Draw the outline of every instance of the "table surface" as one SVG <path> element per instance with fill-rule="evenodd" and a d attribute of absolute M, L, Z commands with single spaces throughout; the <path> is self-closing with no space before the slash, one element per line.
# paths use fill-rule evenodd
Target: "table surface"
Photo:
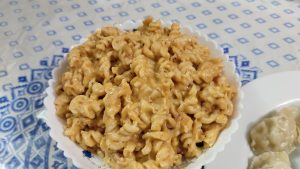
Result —
<path fill-rule="evenodd" d="M 70 159 L 64 157 L 63 152 L 56 147 L 56 142 L 49 137 L 49 129 L 42 120 L 37 118 L 37 114 L 44 109 L 43 100 L 45 96 L 43 92 L 47 85 L 47 80 L 51 78 L 51 70 L 56 67 L 63 54 L 68 52 L 68 47 L 78 43 L 81 38 L 86 36 L 96 29 L 105 25 L 110 25 L 123 22 L 130 19 L 137 20 L 149 15 L 157 19 L 168 20 L 193 27 L 217 42 L 224 49 L 224 53 L 229 53 L 229 58 L 237 65 L 237 71 L 240 75 L 242 83 L 245 84 L 261 76 L 278 72 L 300 69 L 299 59 L 300 55 L 300 0 L 203 0 L 199 1 L 169 0 L 154 1 L 150 0 L 88 0 L 84 1 L 74 0 L 50 0 L 46 1 L 30 0 L 1 0 L 0 5 L 0 133 L 0 168 L 10 169 L 25 168 L 76 168 Z"/>

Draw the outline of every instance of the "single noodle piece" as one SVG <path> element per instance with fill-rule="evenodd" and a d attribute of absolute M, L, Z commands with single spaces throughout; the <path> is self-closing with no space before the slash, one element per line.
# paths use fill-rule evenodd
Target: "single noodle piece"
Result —
<path fill-rule="evenodd" d="M 55 102 L 57 115 L 66 121 L 64 134 L 77 143 L 84 149 L 97 154 L 105 160 L 112 168 L 133 169 L 141 169 L 170 168 L 181 165 L 184 160 L 193 158 L 199 155 L 206 149 L 214 145 L 220 133 L 229 123 L 234 111 L 233 100 L 236 94 L 236 88 L 230 84 L 224 75 L 222 59 L 218 57 L 212 57 L 208 48 L 200 43 L 195 36 L 181 34 L 179 24 L 173 24 L 169 27 L 162 27 L 159 20 L 155 21 L 149 16 L 135 31 L 122 31 L 115 27 L 105 27 L 91 35 L 86 42 L 72 49 L 68 55 L 68 67 L 61 77 L 56 89 L 57 97 Z"/>

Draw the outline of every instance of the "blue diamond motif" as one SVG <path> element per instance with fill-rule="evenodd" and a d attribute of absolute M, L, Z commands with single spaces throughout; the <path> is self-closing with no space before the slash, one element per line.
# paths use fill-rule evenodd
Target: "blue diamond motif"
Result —
<path fill-rule="evenodd" d="M 97 8 L 94 10 L 98 13 L 100 13 L 104 11 L 104 9 L 100 7 L 98 8 Z"/>
<path fill-rule="evenodd" d="M 29 41 L 33 41 L 37 40 L 37 37 L 34 35 L 30 36 L 28 38 Z"/>
<path fill-rule="evenodd" d="M 222 43 L 224 44 L 220 44 L 221 48 L 232 48 L 232 45 L 228 43 Z"/>
<path fill-rule="evenodd" d="M 9 36 L 13 35 L 13 32 L 11 31 L 7 31 L 3 33 L 6 35 L 4 36 Z"/>
<path fill-rule="evenodd" d="M 34 105 L 35 109 L 38 109 L 43 107 L 44 106 L 43 101 L 43 99 L 39 99 L 35 101 Z"/>
<path fill-rule="evenodd" d="M 257 48 L 253 49 L 252 48 L 252 53 L 256 54 L 254 55 L 259 55 L 263 53 L 263 51 Z"/>
<path fill-rule="evenodd" d="M 33 168 L 38 168 L 41 164 L 43 161 L 43 159 L 38 155 L 34 157 L 30 162 L 30 164 L 31 164 Z"/>
<path fill-rule="evenodd" d="M 23 128 L 26 128 L 33 124 L 34 124 L 35 121 L 33 115 L 32 114 L 28 116 L 23 119 L 22 118 L 22 122 Z"/>
<path fill-rule="evenodd" d="M 239 25 L 241 25 L 241 27 L 246 28 L 250 28 L 251 26 L 251 25 L 247 23 L 243 23 Z"/>
<path fill-rule="evenodd" d="M 232 14 L 228 15 L 229 18 L 233 20 L 239 18 L 236 14 Z"/>
<path fill-rule="evenodd" d="M 103 16 L 102 19 L 104 21 L 110 21 L 111 19 L 111 17 L 109 16 Z"/>
<path fill-rule="evenodd" d="M 10 1 L 9 4 L 13 6 L 17 5 L 19 3 L 16 1 Z"/>
<path fill-rule="evenodd" d="M 273 68 L 276 67 L 280 66 L 279 65 L 276 61 L 272 60 L 268 61 L 267 60 L 267 64 Z"/>
<path fill-rule="evenodd" d="M 225 6 L 219 6 L 216 8 L 220 11 L 223 11 L 227 9 Z"/>
<path fill-rule="evenodd" d="M 216 39 L 220 36 L 218 34 L 214 33 L 210 33 L 209 32 L 208 37 L 212 39 Z"/>
<path fill-rule="evenodd" d="M 271 3 L 275 6 L 277 6 L 281 4 L 277 1 L 272 1 Z"/>
<path fill-rule="evenodd" d="M 72 9 L 76 9 L 80 8 L 80 5 L 78 4 L 73 4 L 71 5 Z"/>
<path fill-rule="evenodd" d="M 56 0 L 53 0 L 49 1 L 49 4 L 52 5 L 56 5 L 57 3 L 57 1 Z"/>
<path fill-rule="evenodd" d="M 39 46 L 32 47 L 34 48 L 32 49 L 36 52 L 39 52 L 43 51 L 43 47 L 39 45 Z"/>
<path fill-rule="evenodd" d="M 3 21 L 1 22 L 0 23 L 0 27 L 4 27 L 8 25 L 8 23 L 9 22 Z"/>
<path fill-rule="evenodd" d="M 44 66 L 48 66 L 48 61 L 46 60 L 41 60 L 40 63 L 40 65 Z"/>
<path fill-rule="evenodd" d="M 14 13 L 21 13 L 22 11 L 22 9 L 16 9 L 15 8 Z"/>
<path fill-rule="evenodd" d="M 238 2 L 236 1 L 231 3 L 234 7 L 236 7 L 242 5 Z"/>
<path fill-rule="evenodd" d="M 257 22 L 261 24 L 266 22 L 267 21 L 262 18 L 257 18 L 256 21 Z"/>
<path fill-rule="evenodd" d="M 273 19 L 277 19 L 281 17 L 278 15 L 279 14 L 274 13 L 270 15 Z"/>
<path fill-rule="evenodd" d="M 247 9 L 242 11 L 244 12 L 243 13 L 247 15 L 249 15 L 253 13 L 251 10 Z"/>
<path fill-rule="evenodd" d="M 204 10 L 203 12 L 202 10 L 202 14 L 206 16 L 213 14 L 212 13 L 212 12 L 208 10 Z"/>
<path fill-rule="evenodd" d="M 269 43 L 268 46 L 273 49 L 276 49 L 280 47 L 278 44 L 274 43 Z"/>
<path fill-rule="evenodd" d="M 223 52 L 224 54 L 228 54 L 229 52 L 229 48 L 223 48 Z"/>
<path fill-rule="evenodd" d="M 178 7 L 175 9 L 179 12 L 185 11 L 187 9 L 183 7 Z"/>
<path fill-rule="evenodd" d="M 17 41 L 10 41 L 9 44 L 9 46 L 14 47 L 19 44 L 18 43 Z"/>
<path fill-rule="evenodd" d="M 193 20 L 196 19 L 196 16 L 194 15 L 188 15 L 185 17 L 189 20 Z"/>
<path fill-rule="evenodd" d="M 289 9 L 285 9 L 284 12 L 288 14 L 293 14 L 295 12 L 293 10 Z"/>
<path fill-rule="evenodd" d="M 291 61 L 295 60 L 296 58 L 296 57 L 290 54 L 287 54 L 283 56 L 286 60 Z"/>
<path fill-rule="evenodd" d="M 201 23 L 202 24 L 197 24 L 197 28 L 202 29 L 208 28 L 207 27 L 205 24 Z"/>
<path fill-rule="evenodd" d="M 16 168 L 21 164 L 17 157 L 13 156 L 15 157 L 12 157 L 8 163 L 6 164 L 6 168 L 9 169 L 15 169 Z"/>
<path fill-rule="evenodd" d="M 122 6 L 120 4 L 116 3 L 117 4 L 112 4 L 112 7 L 115 8 L 120 8 Z"/>
<path fill-rule="evenodd" d="M 52 42 L 54 46 L 59 46 L 63 45 L 63 42 L 60 40 L 56 40 Z"/>
<path fill-rule="evenodd" d="M 84 25 L 87 26 L 93 25 L 94 24 L 93 21 L 89 20 L 85 21 L 84 20 Z"/>
<path fill-rule="evenodd" d="M 65 22 L 69 20 L 70 19 L 66 16 L 62 16 L 58 19 L 62 22 Z"/>
<path fill-rule="evenodd" d="M 61 13 L 63 10 L 60 8 L 58 8 L 53 11 L 56 13 Z"/>
<path fill-rule="evenodd" d="M 200 7 L 202 5 L 198 2 L 193 2 L 192 5 L 194 7 Z"/>
<path fill-rule="evenodd" d="M 226 28 L 225 31 L 226 32 L 230 34 L 236 32 L 233 28 Z"/>
<path fill-rule="evenodd" d="M 129 5 L 130 4 L 134 4 L 138 2 L 135 0 L 128 0 Z"/>
<path fill-rule="evenodd" d="M 41 125 L 41 126 L 44 132 L 45 131 L 46 131 L 50 129 L 46 124 L 44 121 Z"/>
<path fill-rule="evenodd" d="M 25 70 L 30 68 L 31 67 L 27 64 L 21 64 L 19 67 L 20 70 Z"/>
<path fill-rule="evenodd" d="M 73 35 L 72 38 L 74 41 L 78 41 L 83 37 L 80 35 Z"/>
<path fill-rule="evenodd" d="M 12 144 L 13 146 L 16 150 L 20 148 L 25 142 L 25 140 L 23 134 L 21 134 L 19 135 L 12 140 Z"/>
<path fill-rule="evenodd" d="M 77 16 L 82 17 L 86 16 L 88 15 L 84 12 L 79 12 L 78 11 Z"/>
<path fill-rule="evenodd" d="M 275 27 L 272 27 L 268 29 L 273 33 L 277 33 L 281 31 L 279 29 Z"/>
<path fill-rule="evenodd" d="M 63 48 L 62 51 L 62 53 L 69 53 L 69 48 Z"/>
<path fill-rule="evenodd" d="M 47 15 L 43 12 L 40 12 L 35 15 L 38 17 L 43 17 Z"/>
<path fill-rule="evenodd" d="M 266 6 L 260 5 L 256 7 L 260 10 L 266 10 L 268 8 Z"/>
<path fill-rule="evenodd" d="M 90 0 L 87 2 L 91 5 L 93 5 L 97 4 L 97 0 Z"/>
<path fill-rule="evenodd" d="M 151 6 L 154 8 L 159 8 L 160 6 L 160 4 L 158 3 L 153 3 Z"/>
<path fill-rule="evenodd" d="M 12 54 L 14 55 L 13 56 L 16 58 L 18 58 L 24 56 L 22 52 L 16 52 Z"/>
<path fill-rule="evenodd" d="M 75 28 L 75 26 L 73 25 L 69 25 L 64 28 L 69 31 L 76 29 Z"/>
<path fill-rule="evenodd" d="M 21 82 L 27 82 L 27 77 L 25 76 L 20 76 L 19 78 L 18 76 L 18 81 Z"/>
<path fill-rule="evenodd" d="M 288 37 L 284 38 L 284 40 L 285 42 L 290 44 L 295 42 L 295 40 L 290 37 Z"/>
<path fill-rule="evenodd" d="M 221 19 L 217 18 L 212 20 L 214 21 L 213 22 L 216 24 L 224 23 L 223 22 Z"/>
<path fill-rule="evenodd" d="M 176 3 L 176 0 L 167 0 L 168 3 L 172 4 Z"/>
<path fill-rule="evenodd" d="M 239 38 L 238 41 L 242 44 L 248 43 L 249 41 L 245 38 Z"/>
<path fill-rule="evenodd" d="M 242 61 L 241 63 L 241 67 L 248 67 L 250 65 L 250 61 Z"/>
<path fill-rule="evenodd" d="M 18 21 L 22 22 L 26 20 L 28 18 L 24 17 L 20 17 L 19 16 Z M 38 14 L 37 16 L 39 17 Z"/>
<path fill-rule="evenodd" d="M 44 138 L 42 137 L 40 137 L 40 138 L 34 141 L 34 144 L 37 149 L 39 149 L 43 146 L 44 146 L 46 142 Z"/>
<path fill-rule="evenodd" d="M 163 11 L 159 13 L 163 16 L 167 16 L 171 14 L 167 11 Z"/>
<path fill-rule="evenodd" d="M 123 17 L 130 15 L 127 13 L 128 12 L 123 11 L 118 14 Z"/>
<path fill-rule="evenodd" d="M 291 23 L 289 22 L 285 22 L 287 23 L 284 23 L 284 26 L 288 28 L 291 28 L 295 26 Z"/>
<path fill-rule="evenodd" d="M 215 3 L 215 0 L 205 0 L 209 3 Z"/>
<path fill-rule="evenodd" d="M 142 7 L 139 7 L 135 9 L 137 10 L 135 11 L 140 12 L 144 12 L 146 10 Z"/>
<path fill-rule="evenodd" d="M 50 36 L 52 36 L 56 34 L 56 31 L 54 30 L 49 30 L 48 32 L 47 30 L 47 35 Z"/>

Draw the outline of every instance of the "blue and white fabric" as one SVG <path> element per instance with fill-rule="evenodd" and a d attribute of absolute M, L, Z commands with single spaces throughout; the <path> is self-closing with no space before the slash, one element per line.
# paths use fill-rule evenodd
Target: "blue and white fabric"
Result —
<path fill-rule="evenodd" d="M 51 70 L 57 65 L 63 54 L 68 52 L 70 46 L 78 43 L 81 38 L 85 37 L 99 27 L 110 24 L 119 23 L 131 19 L 136 20 L 150 15 L 157 19 L 169 20 L 186 25 L 190 25 L 218 43 L 223 48 L 225 53 L 229 53 L 229 59 L 236 64 L 238 73 L 240 74 L 242 83 L 246 84 L 257 77 L 283 71 L 300 69 L 300 3 L 296 0 L 272 0 L 268 1 L 254 0 L 203 0 L 199 1 L 169 0 L 156 1 L 152 0 L 88 0 L 84 1 L 74 0 L 50 0 L 46 1 L 30 0 L 2 0 L 0 4 L 0 130 L 0 168 L 9 169 L 28 168 L 56 168 L 61 169 L 76 168 L 68 158 L 64 157 L 63 152 L 56 147 L 56 142 L 51 139 L 48 133 L 49 129 L 42 120 L 37 118 L 37 114 L 45 108 L 43 104 L 44 90 L 47 86 L 47 80 L 51 78 Z"/>

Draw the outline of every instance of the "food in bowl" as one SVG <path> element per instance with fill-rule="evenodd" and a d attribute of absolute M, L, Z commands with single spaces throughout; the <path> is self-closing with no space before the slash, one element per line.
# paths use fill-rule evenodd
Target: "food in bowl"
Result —
<path fill-rule="evenodd" d="M 159 20 L 155 21 L 150 17 L 144 20 L 143 25 L 132 31 L 122 31 L 115 27 L 105 27 L 91 35 L 86 42 L 72 49 L 68 55 L 68 69 L 61 77 L 59 83 L 56 87 L 56 114 L 66 122 L 64 134 L 84 149 L 99 155 L 113 168 L 170 168 L 181 165 L 183 161 L 196 157 L 214 145 L 220 133 L 229 123 L 235 107 L 233 103 L 237 92 L 235 87 L 229 83 L 223 72 L 223 63 L 221 58 L 211 56 L 210 51 L 207 47 L 198 42 L 197 38 L 180 32 L 179 24 L 173 24 L 169 27 L 162 27 Z"/>
<path fill-rule="evenodd" d="M 292 152 L 295 148 L 295 146 L 298 142 L 298 138 L 297 127 L 292 111 L 295 109 L 292 108 L 286 108 L 278 112 L 277 112 L 270 117 L 265 118 L 251 129 L 250 135 L 251 141 L 251 147 L 254 153 L 257 154 L 270 151 L 277 151 L 275 152 L 285 151 L 288 153 Z"/>
<path fill-rule="evenodd" d="M 255 157 L 254 158 L 249 169 L 292 169 L 288 155 L 285 151 L 281 152 L 265 152 Z"/>
<path fill-rule="evenodd" d="M 290 165 L 291 166 L 288 155 L 295 150 L 296 146 L 300 143 L 300 130 L 297 124 L 296 120 L 298 117 L 300 112 L 297 107 L 292 106 L 290 107 L 286 107 L 278 111 L 273 112 L 270 117 L 266 117 L 252 128 L 250 132 L 250 142 L 251 148 L 255 155 L 258 155 L 253 158 L 250 164 L 249 169 L 266 169 L 270 168 L 279 169 L 291 169 Z"/>

